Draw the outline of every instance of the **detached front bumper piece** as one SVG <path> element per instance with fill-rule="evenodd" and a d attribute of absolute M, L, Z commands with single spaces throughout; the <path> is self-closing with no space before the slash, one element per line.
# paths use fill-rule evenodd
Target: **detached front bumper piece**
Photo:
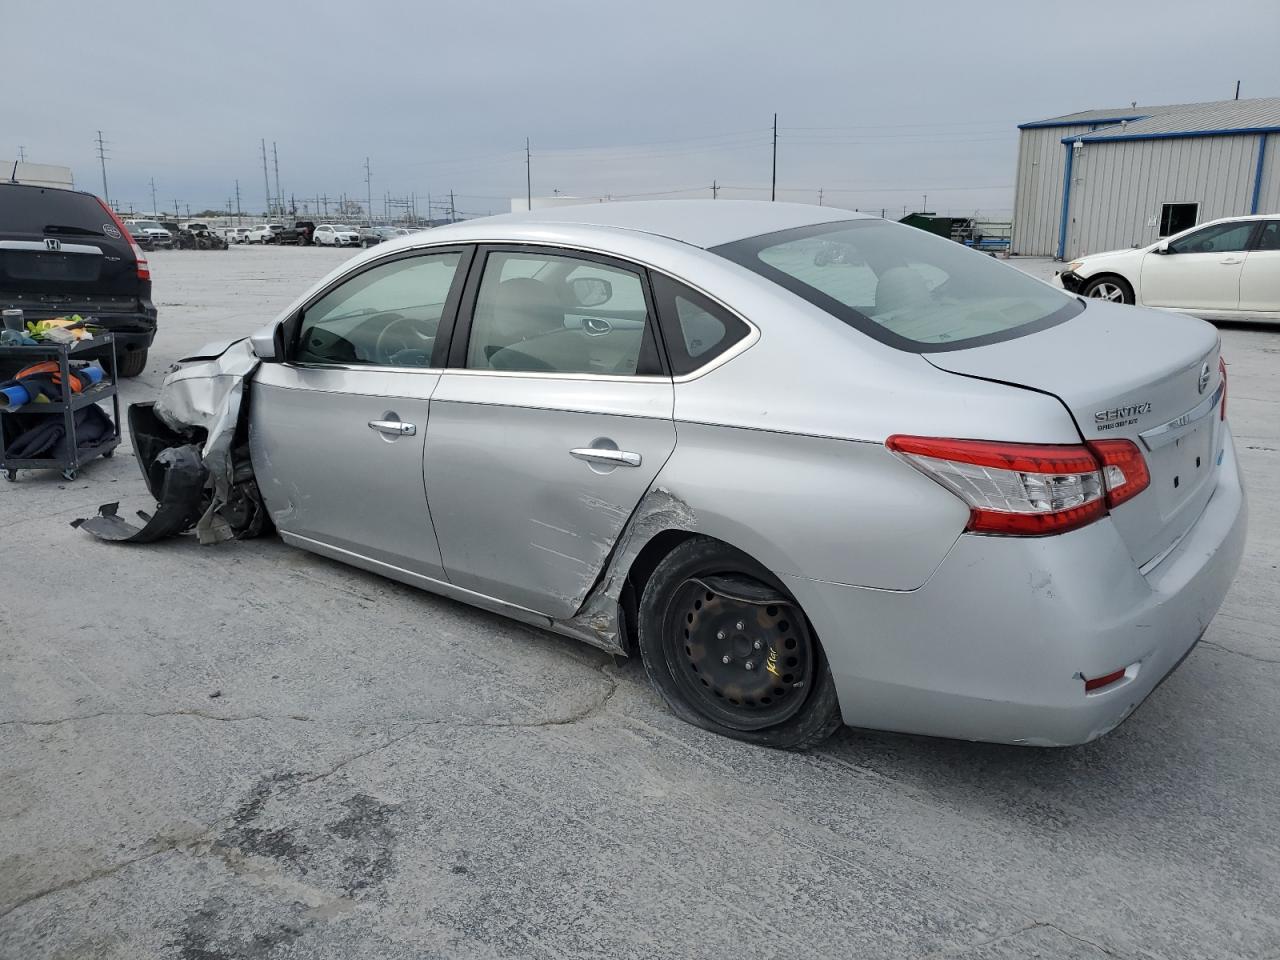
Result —
<path fill-rule="evenodd" d="M 1085 279 L 1070 271 L 1064 271 L 1056 275 L 1056 279 L 1063 289 L 1073 294 L 1078 294 L 1086 282 Z"/>
<path fill-rule="evenodd" d="M 99 539 L 117 542 L 147 543 L 195 529 L 201 544 L 258 536 L 269 523 L 250 464 L 242 404 L 248 380 L 258 364 L 245 340 L 182 361 L 179 369 L 167 377 L 158 402 L 134 404 L 129 409 L 130 438 L 148 489 L 158 505 L 154 514 L 138 512 L 144 526 L 133 525 L 118 514 L 118 503 L 103 504 L 97 516 L 72 522 Z"/>

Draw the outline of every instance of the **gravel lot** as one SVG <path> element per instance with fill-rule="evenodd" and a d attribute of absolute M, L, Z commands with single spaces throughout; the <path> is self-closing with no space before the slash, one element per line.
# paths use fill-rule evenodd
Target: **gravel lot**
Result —
<path fill-rule="evenodd" d="M 1251 531 L 1242 571 L 1201 646 L 1124 726 L 1097 743 L 1067 750 L 1018 749 L 844 730 L 818 752 L 785 755 L 722 740 L 674 720 L 651 692 L 638 665 L 263 539 L 206 549 L 186 540 L 139 548 L 98 543 L 67 524 L 114 499 L 128 512 L 150 503 L 130 451 L 90 464 L 72 484 L 49 472 L 0 485 L 0 541 L 6 574 L 0 613 L 0 959 L 631 957 L 1259 958 L 1280 956 L 1280 538 L 1280 377 L 1280 329 L 1243 326 L 1222 330 L 1231 375 L 1230 412 L 1251 496 Z M 146 373 L 124 387 L 124 402 L 153 397 L 170 362 L 208 340 L 247 334 L 347 255 L 345 250 L 238 248 L 228 252 L 151 254 L 162 329 Z M 1048 263 L 1019 264 L 1046 276 Z"/>

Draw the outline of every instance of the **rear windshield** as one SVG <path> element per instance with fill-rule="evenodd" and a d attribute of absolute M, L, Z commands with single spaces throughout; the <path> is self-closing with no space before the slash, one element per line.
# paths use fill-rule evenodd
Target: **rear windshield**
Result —
<path fill-rule="evenodd" d="M 933 352 L 966 348 L 1018 337 L 1064 321 L 1084 310 L 1080 301 L 1015 269 L 957 243 L 908 226 L 873 218 L 816 225 L 760 236 L 718 247 L 713 251 L 764 276 L 878 340 L 911 352 Z"/>
<path fill-rule="evenodd" d="M 118 240 L 120 231 L 95 197 L 73 191 L 17 185 L 0 185 L 0 232 L 6 235 L 49 236 L 86 236 L 104 240 Z"/>

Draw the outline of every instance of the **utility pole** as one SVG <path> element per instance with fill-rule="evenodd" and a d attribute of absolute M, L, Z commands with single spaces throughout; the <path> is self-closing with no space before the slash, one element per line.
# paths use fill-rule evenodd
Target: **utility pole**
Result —
<path fill-rule="evenodd" d="M 283 195 L 280 188 L 278 158 L 276 143 L 277 142 L 273 141 L 273 159 L 275 178 L 275 192 L 278 211 L 278 215 L 283 219 L 284 213 Z"/>
<path fill-rule="evenodd" d="M 450 203 L 449 207 L 450 213 L 450 223 L 456 222 L 456 214 L 454 193 L 451 189 L 450 194 Z"/>
<path fill-rule="evenodd" d="M 771 197 L 771 201 L 776 201 L 776 184 L 777 162 L 777 115 L 775 111 L 773 118 L 772 164 Z"/>
<path fill-rule="evenodd" d="M 25 163 L 25 147 L 19 144 L 19 162 Z"/>
<path fill-rule="evenodd" d="M 150 185 L 152 201 L 152 211 L 153 213 L 157 212 L 156 201 L 156 188 L 154 178 L 150 178 Z"/>
<path fill-rule="evenodd" d="M 824 190 L 821 187 L 818 192 L 818 205 L 823 205 Z"/>
<path fill-rule="evenodd" d="M 105 164 L 105 144 L 103 140 L 101 130 L 98 130 L 96 140 L 101 167 L 103 184 L 103 198 L 109 208 L 110 202 Z"/>
<path fill-rule="evenodd" d="M 921 214 L 922 213 L 928 213 L 927 193 L 923 195 Z"/>
<path fill-rule="evenodd" d="M 265 147 L 265 139 L 261 139 L 261 153 L 263 166 L 264 180 L 264 185 L 266 200 L 266 219 L 270 221 L 272 212 L 272 199 Z"/>
<path fill-rule="evenodd" d="M 322 195 L 321 202 L 323 206 L 323 210 L 324 218 L 328 220 L 328 202 L 327 193 Z"/>
<path fill-rule="evenodd" d="M 365 165 L 367 194 L 367 200 L 369 223 L 371 228 L 373 224 L 373 213 L 371 193 L 371 171 L 369 158 L 366 157 Z"/>
<path fill-rule="evenodd" d="M 1240 93 L 1241 81 L 1237 80 L 1234 99 L 1239 100 Z"/>
<path fill-rule="evenodd" d="M 713 179 L 713 183 L 711 188 L 712 192 L 712 199 L 718 199 L 718 181 Z"/>
<path fill-rule="evenodd" d="M 532 197 L 531 190 L 531 165 L 530 142 L 528 136 L 526 139 L 526 164 L 527 208 L 530 212 L 532 208 L 531 201 Z"/>
<path fill-rule="evenodd" d="M 241 197 L 238 179 L 235 179 L 235 194 L 237 226 L 241 225 Z"/>

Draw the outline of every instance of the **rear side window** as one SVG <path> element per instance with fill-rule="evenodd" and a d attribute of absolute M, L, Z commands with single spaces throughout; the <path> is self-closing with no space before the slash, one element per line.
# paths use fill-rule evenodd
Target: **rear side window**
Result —
<path fill-rule="evenodd" d="M 691 373 L 709 363 L 746 337 L 751 330 L 743 321 L 698 292 L 666 276 L 654 273 L 652 278 L 654 292 L 673 374 L 679 376 Z"/>
<path fill-rule="evenodd" d="M 0 185 L 0 232 L 8 236 L 45 237 L 89 237 L 114 243 L 121 241 L 120 231 L 95 197 L 73 191 L 17 185 Z"/>
<path fill-rule="evenodd" d="M 918 353 L 962 349 L 1019 337 L 1068 320 L 1085 308 L 1081 302 L 1017 270 L 951 241 L 912 227 L 874 219 L 819 224 L 746 239 L 716 248 L 712 251 L 758 273 L 877 340 L 900 349 Z"/>

